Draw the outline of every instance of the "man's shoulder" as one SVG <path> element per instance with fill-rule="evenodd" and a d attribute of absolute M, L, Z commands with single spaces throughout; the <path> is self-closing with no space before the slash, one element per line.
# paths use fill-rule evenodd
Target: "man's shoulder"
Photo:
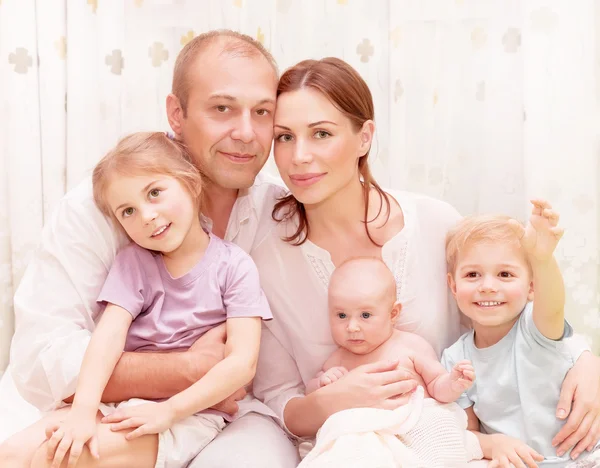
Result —
<path fill-rule="evenodd" d="M 272 208 L 278 200 L 289 193 L 282 180 L 274 175 L 270 174 L 263 170 L 263 171 L 258 174 L 252 187 L 250 188 L 251 194 L 255 208 L 259 211 Z"/>

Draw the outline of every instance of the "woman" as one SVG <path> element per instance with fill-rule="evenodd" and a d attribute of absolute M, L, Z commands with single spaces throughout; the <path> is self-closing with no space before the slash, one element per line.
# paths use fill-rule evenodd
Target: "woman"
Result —
<path fill-rule="evenodd" d="M 327 314 L 327 284 L 334 267 L 351 256 L 380 256 L 393 273 L 397 283 L 398 299 L 404 306 L 397 327 L 417 333 L 427 339 L 438 353 L 455 341 L 461 333 L 460 316 L 447 291 L 444 240 L 447 230 L 461 218 L 457 211 L 444 202 L 413 193 L 382 190 L 372 178 L 367 161 L 375 129 L 372 97 L 368 87 L 355 70 L 339 59 L 304 60 L 285 72 L 279 83 L 274 138 L 274 156 L 281 176 L 292 193 L 274 203 L 270 224 L 264 219 L 264 229 L 270 230 L 252 252 L 261 276 L 261 284 L 268 298 L 275 318 L 264 334 L 259 368 L 254 383 L 254 392 L 279 415 L 290 433 L 300 437 L 312 437 L 330 414 L 353 407 L 377 406 L 392 409 L 399 403 L 391 397 L 413 390 L 415 383 L 395 369 L 395 363 L 380 363 L 355 369 L 336 382 L 304 397 L 304 386 L 318 371 L 335 348 L 330 332 Z M 589 436 L 582 442 L 581 451 L 596 440 L 597 412 L 589 412 L 579 431 Z M 586 381 L 585 371 L 598 372 L 598 365 L 588 352 L 585 359 L 578 361 L 578 382 Z M 597 395 L 597 379 L 591 379 L 595 382 L 587 394 Z"/>

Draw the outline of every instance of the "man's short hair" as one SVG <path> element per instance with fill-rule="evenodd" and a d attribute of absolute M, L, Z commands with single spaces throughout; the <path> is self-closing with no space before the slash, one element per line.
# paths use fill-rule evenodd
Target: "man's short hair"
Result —
<path fill-rule="evenodd" d="M 178 55 L 175 63 L 172 86 L 172 92 L 179 100 L 185 117 L 187 113 L 187 109 L 190 87 L 190 82 L 188 74 L 190 68 L 200 54 L 209 48 L 208 47 L 220 41 L 221 53 L 236 57 L 258 57 L 263 56 L 273 68 L 276 77 L 279 76 L 277 65 L 275 60 L 271 53 L 258 41 L 247 35 L 232 30 L 224 29 L 208 31 L 197 36 L 185 45 Z"/>

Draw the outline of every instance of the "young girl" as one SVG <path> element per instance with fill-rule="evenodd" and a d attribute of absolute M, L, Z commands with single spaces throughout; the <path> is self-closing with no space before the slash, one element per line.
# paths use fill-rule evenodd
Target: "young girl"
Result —
<path fill-rule="evenodd" d="M 93 174 L 94 199 L 100 210 L 117 221 L 133 242 L 119 252 L 97 300 L 106 306 L 85 354 L 72 407 L 62 423 L 48 428 L 48 458 L 58 468 L 70 448 L 69 467 L 75 466 L 85 444 L 95 459 L 102 455 L 103 447 L 98 447 L 96 415 L 99 409 L 105 414 L 113 410 L 100 402 L 103 391 L 123 351 L 161 351 L 186 349 L 210 329 L 226 321 L 227 337 L 225 355 L 204 377 L 182 392 L 162 402 L 147 402 L 132 400 L 116 405 L 118 409 L 101 422 L 112 424 L 112 431 L 131 430 L 125 437 L 128 441 L 147 434 L 159 434 L 155 466 L 184 467 L 225 427 L 223 416 L 206 410 L 253 380 L 259 347 L 262 319 L 272 319 L 269 307 L 260 287 L 258 273 L 252 260 L 237 246 L 222 240 L 203 230 L 199 216 L 201 177 L 182 145 L 162 133 L 137 133 L 126 137 L 98 163 Z"/>

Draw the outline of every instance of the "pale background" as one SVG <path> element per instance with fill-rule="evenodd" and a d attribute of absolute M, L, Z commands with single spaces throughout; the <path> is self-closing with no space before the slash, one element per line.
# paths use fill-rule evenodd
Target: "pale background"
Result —
<path fill-rule="evenodd" d="M 167 130 L 164 107 L 176 55 L 189 38 L 208 29 L 225 27 L 239 30 L 260 40 L 274 55 L 282 70 L 302 59 L 336 55 L 356 67 L 372 88 L 377 112 L 377 147 L 372 151 L 375 176 L 383 186 L 423 192 L 447 200 L 463 213 L 498 211 L 524 218 L 530 196 L 547 196 L 561 213 L 566 232 L 558 252 L 568 290 L 568 316 L 577 331 L 588 337 L 595 351 L 600 350 L 600 159 L 598 137 L 600 118 L 600 0 L 194 0 L 0 0 L 0 374 L 6 365 L 13 328 L 12 294 L 39 240 L 42 227 L 59 198 L 88 174 L 96 161 L 123 135 L 136 130 Z"/>

